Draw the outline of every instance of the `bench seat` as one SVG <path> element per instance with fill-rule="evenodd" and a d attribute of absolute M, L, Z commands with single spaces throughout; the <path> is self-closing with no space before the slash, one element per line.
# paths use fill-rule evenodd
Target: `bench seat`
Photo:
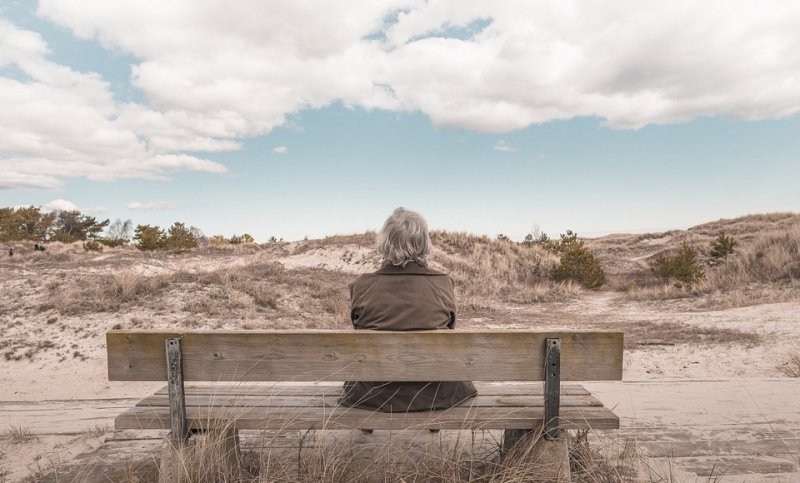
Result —
<path fill-rule="evenodd" d="M 337 401 L 342 390 L 341 383 L 316 384 L 312 383 L 224 384 L 186 384 L 185 391 L 187 426 L 191 430 L 209 429 L 222 426 L 233 420 L 236 429 L 279 430 L 298 429 L 377 429 L 381 430 L 436 429 L 527 429 L 541 426 L 544 415 L 543 383 L 539 382 L 528 383 L 506 382 L 476 382 L 478 396 L 450 409 L 407 413 L 388 413 L 338 406 Z M 562 429 L 619 429 L 619 418 L 579 384 L 562 384 L 559 422 Z M 168 392 L 166 386 L 116 418 L 115 429 L 170 429 L 170 413 Z"/>

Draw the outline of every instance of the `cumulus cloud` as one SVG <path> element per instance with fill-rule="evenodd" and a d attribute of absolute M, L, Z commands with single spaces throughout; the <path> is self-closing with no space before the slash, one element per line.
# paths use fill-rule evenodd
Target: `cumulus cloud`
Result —
<path fill-rule="evenodd" d="M 173 204 L 165 202 L 141 202 L 135 201 L 127 203 L 127 208 L 131 210 L 154 211 L 168 210 L 177 208 Z"/>
<path fill-rule="evenodd" d="M 0 154 L 0 188 L 59 188 L 62 178 L 79 177 L 100 180 L 108 180 L 123 177 L 162 178 L 169 172 L 190 170 L 218 173 L 227 171 L 223 165 L 204 159 L 171 151 L 191 149 L 212 150 L 239 146 L 225 141 L 209 141 L 186 132 L 179 122 L 149 122 L 150 130 L 144 129 L 136 121 L 149 112 L 153 118 L 169 116 L 141 106 L 119 105 L 115 101 L 107 83 L 95 73 L 81 73 L 47 59 L 48 47 L 38 33 L 19 28 L 7 21 L 0 19 L 0 67 L 14 65 L 28 78 L 22 80 L 0 76 L 0 153 L 11 153 L 10 157 Z M 162 142 L 158 135 L 170 137 L 170 142 Z"/>
<path fill-rule="evenodd" d="M 106 82 L 96 74 L 79 72 L 47 60 L 48 47 L 39 34 L 0 21 L 0 65 L 14 65 L 31 79 L 24 82 L 0 76 L 0 152 L 11 153 L 13 158 L 1 159 L 0 187 L 55 187 L 63 177 L 161 177 L 173 170 L 223 171 L 225 166 L 187 154 L 238 149 L 245 138 L 261 134 L 286 123 L 288 114 L 323 107 L 335 102 L 363 108 L 425 113 L 436 126 L 502 133 L 539 123 L 581 116 L 598 117 L 610 128 L 638 128 L 648 124 L 683 122 L 703 115 L 752 120 L 779 118 L 800 113 L 800 86 L 795 77 L 800 68 L 800 3 L 790 0 L 763 3 L 741 0 L 677 1 L 642 4 L 631 0 L 559 2 L 481 2 L 404 0 L 323 2 L 198 0 L 171 2 L 168 9 L 155 0 L 124 3 L 101 0 L 40 0 L 37 13 L 83 39 L 96 40 L 112 51 L 124 51 L 137 60 L 131 67 L 131 84 L 143 92 L 147 104 L 116 103 Z M 39 170 L 49 162 L 60 169 Z M 34 162 L 36 171 L 19 166 Z"/>
<path fill-rule="evenodd" d="M 282 146 L 278 146 L 273 149 L 274 152 L 280 154 L 284 154 L 288 152 L 288 147 L 281 145 Z"/>
<path fill-rule="evenodd" d="M 55 199 L 43 206 L 44 210 L 49 212 L 56 211 L 80 211 L 89 214 L 101 214 L 108 211 L 107 207 L 100 206 L 89 208 L 82 208 L 71 201 L 63 199 Z"/>
<path fill-rule="evenodd" d="M 552 120 L 581 116 L 600 116 L 612 127 L 638 127 L 651 123 L 677 122 L 708 114 L 747 119 L 764 119 L 790 115 L 800 111 L 800 85 L 793 80 L 800 65 L 800 3 L 786 0 L 761 4 L 744 0 L 678 1 L 644 5 L 626 0 L 607 2 L 463 2 L 459 0 L 313 3 L 244 1 L 234 3 L 212 0 L 176 3 L 168 10 L 155 1 L 110 5 L 102 0 L 42 0 L 39 13 L 85 38 L 95 38 L 112 48 L 120 48 L 143 60 L 134 67 L 133 80 L 163 112 L 204 119 L 206 136 L 233 137 L 265 132 L 285 121 L 285 115 L 306 108 L 321 107 L 335 101 L 370 108 L 423 111 L 437 124 L 498 133 Z"/>
<path fill-rule="evenodd" d="M 74 203 L 70 201 L 62 199 L 56 199 L 44 205 L 44 209 L 48 211 L 74 211 L 79 210 L 78 206 Z"/>

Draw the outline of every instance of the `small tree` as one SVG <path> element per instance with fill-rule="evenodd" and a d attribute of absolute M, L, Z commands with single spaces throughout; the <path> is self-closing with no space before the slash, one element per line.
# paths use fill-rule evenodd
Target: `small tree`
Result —
<path fill-rule="evenodd" d="M 94 217 L 83 214 L 76 210 L 71 211 L 62 211 L 58 212 L 55 218 L 55 229 L 53 235 L 55 240 L 67 243 L 78 241 L 95 240 L 105 227 L 109 225 L 109 220 L 99 221 Z"/>
<path fill-rule="evenodd" d="M 726 236 L 723 231 L 712 243 L 711 246 L 710 254 L 712 258 L 712 265 L 716 265 L 727 261 L 728 257 L 734 253 L 734 250 L 737 243 L 732 237 Z"/>
<path fill-rule="evenodd" d="M 133 237 L 136 247 L 141 250 L 150 251 L 163 248 L 165 244 L 165 234 L 162 229 L 156 226 L 146 225 L 138 225 L 135 230 L 134 237 Z"/>
<path fill-rule="evenodd" d="M 559 242 L 551 240 L 547 234 L 542 232 L 539 236 L 535 238 L 531 235 L 534 244 L 552 253 L 558 253 L 559 248 L 560 246 Z"/>
<path fill-rule="evenodd" d="M 562 234 L 559 242 L 554 242 L 547 239 L 542 245 L 560 256 L 560 262 L 553 270 L 552 275 L 555 280 L 573 280 L 587 288 L 594 289 L 601 287 L 606 282 L 604 271 L 599 262 L 585 245 L 584 241 L 578 239 L 577 234 L 568 229 L 566 234 Z"/>
<path fill-rule="evenodd" d="M 674 280 L 686 283 L 694 283 L 703 277 L 704 273 L 698 261 L 697 252 L 691 245 L 684 241 L 675 254 L 671 256 L 664 254 L 660 254 L 650 261 L 650 266 L 654 273 L 665 281 Z"/>
<path fill-rule="evenodd" d="M 170 250 L 185 251 L 197 247 L 197 239 L 191 228 L 186 228 L 185 224 L 176 221 L 169 229 L 165 239 L 165 247 Z"/>

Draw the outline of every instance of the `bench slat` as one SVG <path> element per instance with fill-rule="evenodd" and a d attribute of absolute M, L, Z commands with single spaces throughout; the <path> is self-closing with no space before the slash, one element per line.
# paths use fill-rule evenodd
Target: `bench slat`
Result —
<path fill-rule="evenodd" d="M 385 381 L 463 380 L 482 381 L 538 381 L 543 379 L 544 339 L 552 337 L 560 337 L 562 354 L 561 381 L 622 380 L 623 334 L 617 331 L 560 332 L 513 331 L 509 330 L 455 331 L 448 330 L 400 332 L 365 331 L 109 331 L 107 337 L 109 381 L 157 381 L 166 379 L 164 339 L 176 337 L 181 338 L 185 381 L 340 381 L 344 380 Z"/>
<path fill-rule="evenodd" d="M 236 410 L 229 409 L 188 407 L 187 412 L 187 425 L 194 430 L 224 425 L 227 420 L 234 419 L 236 428 L 262 430 L 347 429 L 359 429 L 363 428 L 384 430 L 427 429 L 527 429 L 541 427 L 544 409 L 540 407 L 505 408 L 501 407 L 457 407 L 441 411 L 390 414 L 351 408 L 252 408 Z M 619 429 L 619 418 L 605 407 L 564 407 L 560 418 L 563 429 Z M 135 407 L 118 416 L 115 421 L 116 429 L 168 429 L 170 425 L 169 410 L 163 407 Z"/>
<path fill-rule="evenodd" d="M 223 383 L 219 384 L 210 383 L 206 384 L 189 384 L 185 386 L 185 395 L 198 395 L 203 394 L 233 396 L 307 396 L 341 394 L 341 383 L 310 384 L 277 383 L 273 384 L 245 383 L 241 384 Z M 520 383 L 474 382 L 479 394 L 484 395 L 537 395 L 543 397 L 543 383 Z M 562 395 L 591 395 L 581 384 L 562 384 L 560 389 Z M 168 394 L 166 385 L 154 393 L 159 396 Z"/>
<path fill-rule="evenodd" d="M 187 407 L 237 407 L 241 408 L 260 407 L 280 408 L 285 407 L 334 407 L 338 405 L 338 394 L 333 393 L 325 396 L 232 396 L 210 395 L 186 395 L 185 400 Z M 459 406 L 498 407 L 542 407 L 545 400 L 540 396 L 522 396 L 518 395 L 488 396 L 480 395 L 464 402 Z M 561 406 L 580 406 L 584 407 L 597 406 L 602 406 L 601 402 L 593 396 L 571 396 L 562 398 Z M 150 407 L 169 406 L 169 398 L 164 395 L 153 395 L 142 400 L 135 406 L 144 407 Z"/>

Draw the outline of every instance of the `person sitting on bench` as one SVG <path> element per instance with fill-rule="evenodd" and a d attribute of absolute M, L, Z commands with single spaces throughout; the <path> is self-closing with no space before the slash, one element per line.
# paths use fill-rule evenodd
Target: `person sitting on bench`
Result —
<path fill-rule="evenodd" d="M 402 331 L 433 329 L 453 329 L 456 322 L 456 307 L 453 281 L 448 275 L 428 268 L 428 260 L 432 247 L 426 221 L 419 213 L 398 207 L 385 222 L 377 237 L 377 247 L 383 258 L 382 267 L 376 272 L 361 275 L 349 285 L 351 300 L 351 319 L 355 329 Z M 441 382 L 346 382 L 339 403 L 346 406 L 389 412 L 421 411 L 448 408 L 476 395 L 477 391 L 472 382 L 462 381 Z"/>

